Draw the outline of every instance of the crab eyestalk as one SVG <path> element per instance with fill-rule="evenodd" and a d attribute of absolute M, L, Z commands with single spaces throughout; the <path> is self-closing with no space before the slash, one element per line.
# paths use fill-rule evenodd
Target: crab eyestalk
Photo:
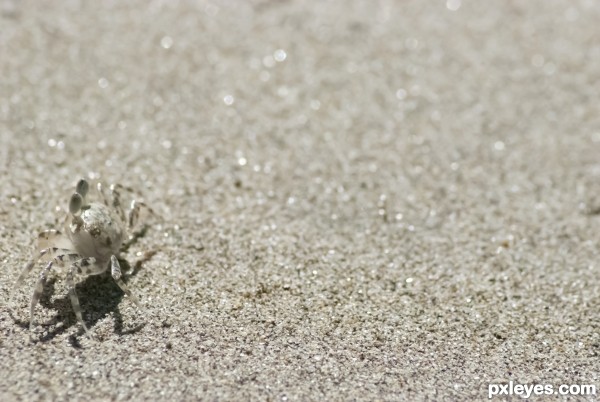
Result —
<path fill-rule="evenodd" d="M 83 202 L 82 196 L 78 193 L 74 193 L 71 197 L 69 205 L 69 210 L 73 218 L 71 226 L 71 231 L 74 233 L 79 231 L 83 224 L 83 221 L 80 215 Z"/>
<path fill-rule="evenodd" d="M 69 205 L 69 210 L 72 215 L 75 216 L 79 215 L 81 208 L 83 204 L 83 197 L 78 193 L 74 193 L 71 197 Z"/>
<path fill-rule="evenodd" d="M 76 193 L 80 195 L 82 199 L 82 206 L 86 205 L 85 198 L 87 194 L 89 189 L 89 185 L 87 181 L 84 179 L 80 179 L 76 186 Z"/>

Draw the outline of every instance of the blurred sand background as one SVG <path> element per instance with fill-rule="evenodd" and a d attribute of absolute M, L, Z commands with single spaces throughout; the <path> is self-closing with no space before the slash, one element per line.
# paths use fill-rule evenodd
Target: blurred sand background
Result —
<path fill-rule="evenodd" d="M 485 400 L 489 382 L 600 385 L 599 241 L 600 205 L 600 9 L 595 1 L 264 1 L 42 2 L 1 0 L 0 9 L 0 300 L 4 301 L 33 248 L 38 231 L 58 226 L 78 177 L 130 186 L 165 219 L 152 222 L 147 234 L 122 256 L 135 270 L 126 280 L 145 307 L 141 315 L 108 276 L 82 280 L 77 290 L 95 342 L 83 337 L 67 297 L 63 272 L 56 271 L 36 312 L 36 334 L 29 341 L 28 306 L 37 270 L 17 296 L 15 321 L 3 301 L 0 313 L 0 400 Z M 145 252 L 155 254 L 141 265 Z"/>

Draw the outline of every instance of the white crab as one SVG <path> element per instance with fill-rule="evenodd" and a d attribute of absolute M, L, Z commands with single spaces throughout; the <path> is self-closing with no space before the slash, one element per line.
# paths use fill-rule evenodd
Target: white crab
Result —
<path fill-rule="evenodd" d="M 70 300 L 77 319 L 87 333 L 88 329 L 83 321 L 82 312 L 75 289 L 75 277 L 101 274 L 110 267 L 112 277 L 120 288 L 131 298 L 138 308 L 141 308 L 139 301 L 131 292 L 121 278 L 121 269 L 117 258 L 128 231 L 136 227 L 141 208 L 145 208 L 151 211 L 145 204 L 133 201 L 127 218 L 121 205 L 119 190 L 124 188 L 118 185 L 110 186 L 111 194 L 110 200 L 105 194 L 99 182 L 98 189 L 104 203 L 85 203 L 89 187 L 88 183 L 84 178 L 77 183 L 75 193 L 70 197 L 69 212 L 64 227 L 65 235 L 56 230 L 47 230 L 40 233 L 38 241 L 39 253 L 25 265 L 13 289 L 13 294 L 22 284 L 26 276 L 41 258 L 48 263 L 41 272 L 33 293 L 30 306 L 30 330 L 32 329 L 34 310 L 41 296 L 49 272 L 54 265 L 64 266 L 70 263 L 66 278 Z"/>

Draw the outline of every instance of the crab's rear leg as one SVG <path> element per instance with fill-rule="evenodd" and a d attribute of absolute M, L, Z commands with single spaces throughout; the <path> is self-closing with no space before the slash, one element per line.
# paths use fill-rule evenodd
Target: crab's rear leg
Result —
<path fill-rule="evenodd" d="M 107 196 L 104 190 L 102 183 L 98 182 L 97 185 L 97 190 L 102 199 L 102 201 L 106 206 L 110 207 L 111 205 Z"/>
<path fill-rule="evenodd" d="M 123 243 L 121 247 L 120 252 L 126 252 L 132 244 L 134 244 L 140 237 L 144 236 L 147 226 L 145 225 L 139 225 L 140 221 L 140 216 L 144 211 L 149 213 L 158 218 L 158 215 L 148 206 L 145 203 L 133 200 L 131 204 L 131 208 L 130 208 L 127 221 L 129 237 L 127 241 Z"/>
<path fill-rule="evenodd" d="M 156 218 L 158 216 L 153 209 L 143 202 L 138 201 L 134 200 L 131 204 L 130 210 L 128 216 L 128 225 L 130 230 L 134 230 L 138 225 L 140 221 L 140 216 L 143 211 L 147 212 Z"/>
<path fill-rule="evenodd" d="M 112 200 L 112 204 L 111 206 L 116 210 L 120 217 L 122 222 L 126 222 L 126 216 L 125 212 L 121 203 L 121 197 L 120 192 L 119 190 L 124 188 L 123 186 L 119 185 L 114 185 L 114 184 L 110 186 Z"/>
<path fill-rule="evenodd" d="M 121 215 L 124 222 L 127 222 L 130 230 L 135 229 L 139 221 L 141 214 L 143 211 L 147 212 L 153 216 L 158 217 L 155 211 L 143 202 L 138 201 L 134 199 L 131 203 L 127 216 L 125 220 L 125 212 L 123 211 L 123 207 L 121 203 L 121 197 L 120 195 L 123 190 L 133 196 L 139 196 L 139 193 L 135 192 L 132 188 L 124 186 L 120 184 L 114 184 L 110 186 L 113 199 L 112 204 L 118 211 Z"/>

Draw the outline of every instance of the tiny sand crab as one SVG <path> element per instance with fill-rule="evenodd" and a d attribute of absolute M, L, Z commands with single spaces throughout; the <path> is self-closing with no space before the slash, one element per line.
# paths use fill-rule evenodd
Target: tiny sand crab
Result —
<path fill-rule="evenodd" d="M 33 326 L 34 310 L 41 297 L 48 274 L 54 265 L 69 266 L 66 278 L 69 297 L 78 322 L 82 325 L 86 333 L 90 333 L 82 318 L 82 310 L 75 290 L 76 276 L 98 275 L 110 269 L 112 277 L 116 283 L 133 301 L 140 310 L 141 308 L 139 301 L 130 291 L 121 278 L 122 272 L 117 258 L 128 231 L 135 228 L 142 208 L 153 211 L 143 203 L 133 201 L 127 217 L 121 205 L 119 189 L 125 188 L 118 185 L 110 186 L 111 195 L 110 199 L 105 194 L 100 183 L 98 183 L 98 190 L 104 203 L 86 202 L 89 185 L 85 179 L 81 179 L 76 186 L 75 193 L 70 197 L 69 212 L 64 227 L 66 235 L 57 230 L 46 230 L 39 234 L 39 253 L 25 265 L 13 288 L 13 294 L 22 285 L 25 278 L 39 260 L 43 259 L 47 264 L 41 272 L 33 293 L 30 306 L 30 331 Z"/>

